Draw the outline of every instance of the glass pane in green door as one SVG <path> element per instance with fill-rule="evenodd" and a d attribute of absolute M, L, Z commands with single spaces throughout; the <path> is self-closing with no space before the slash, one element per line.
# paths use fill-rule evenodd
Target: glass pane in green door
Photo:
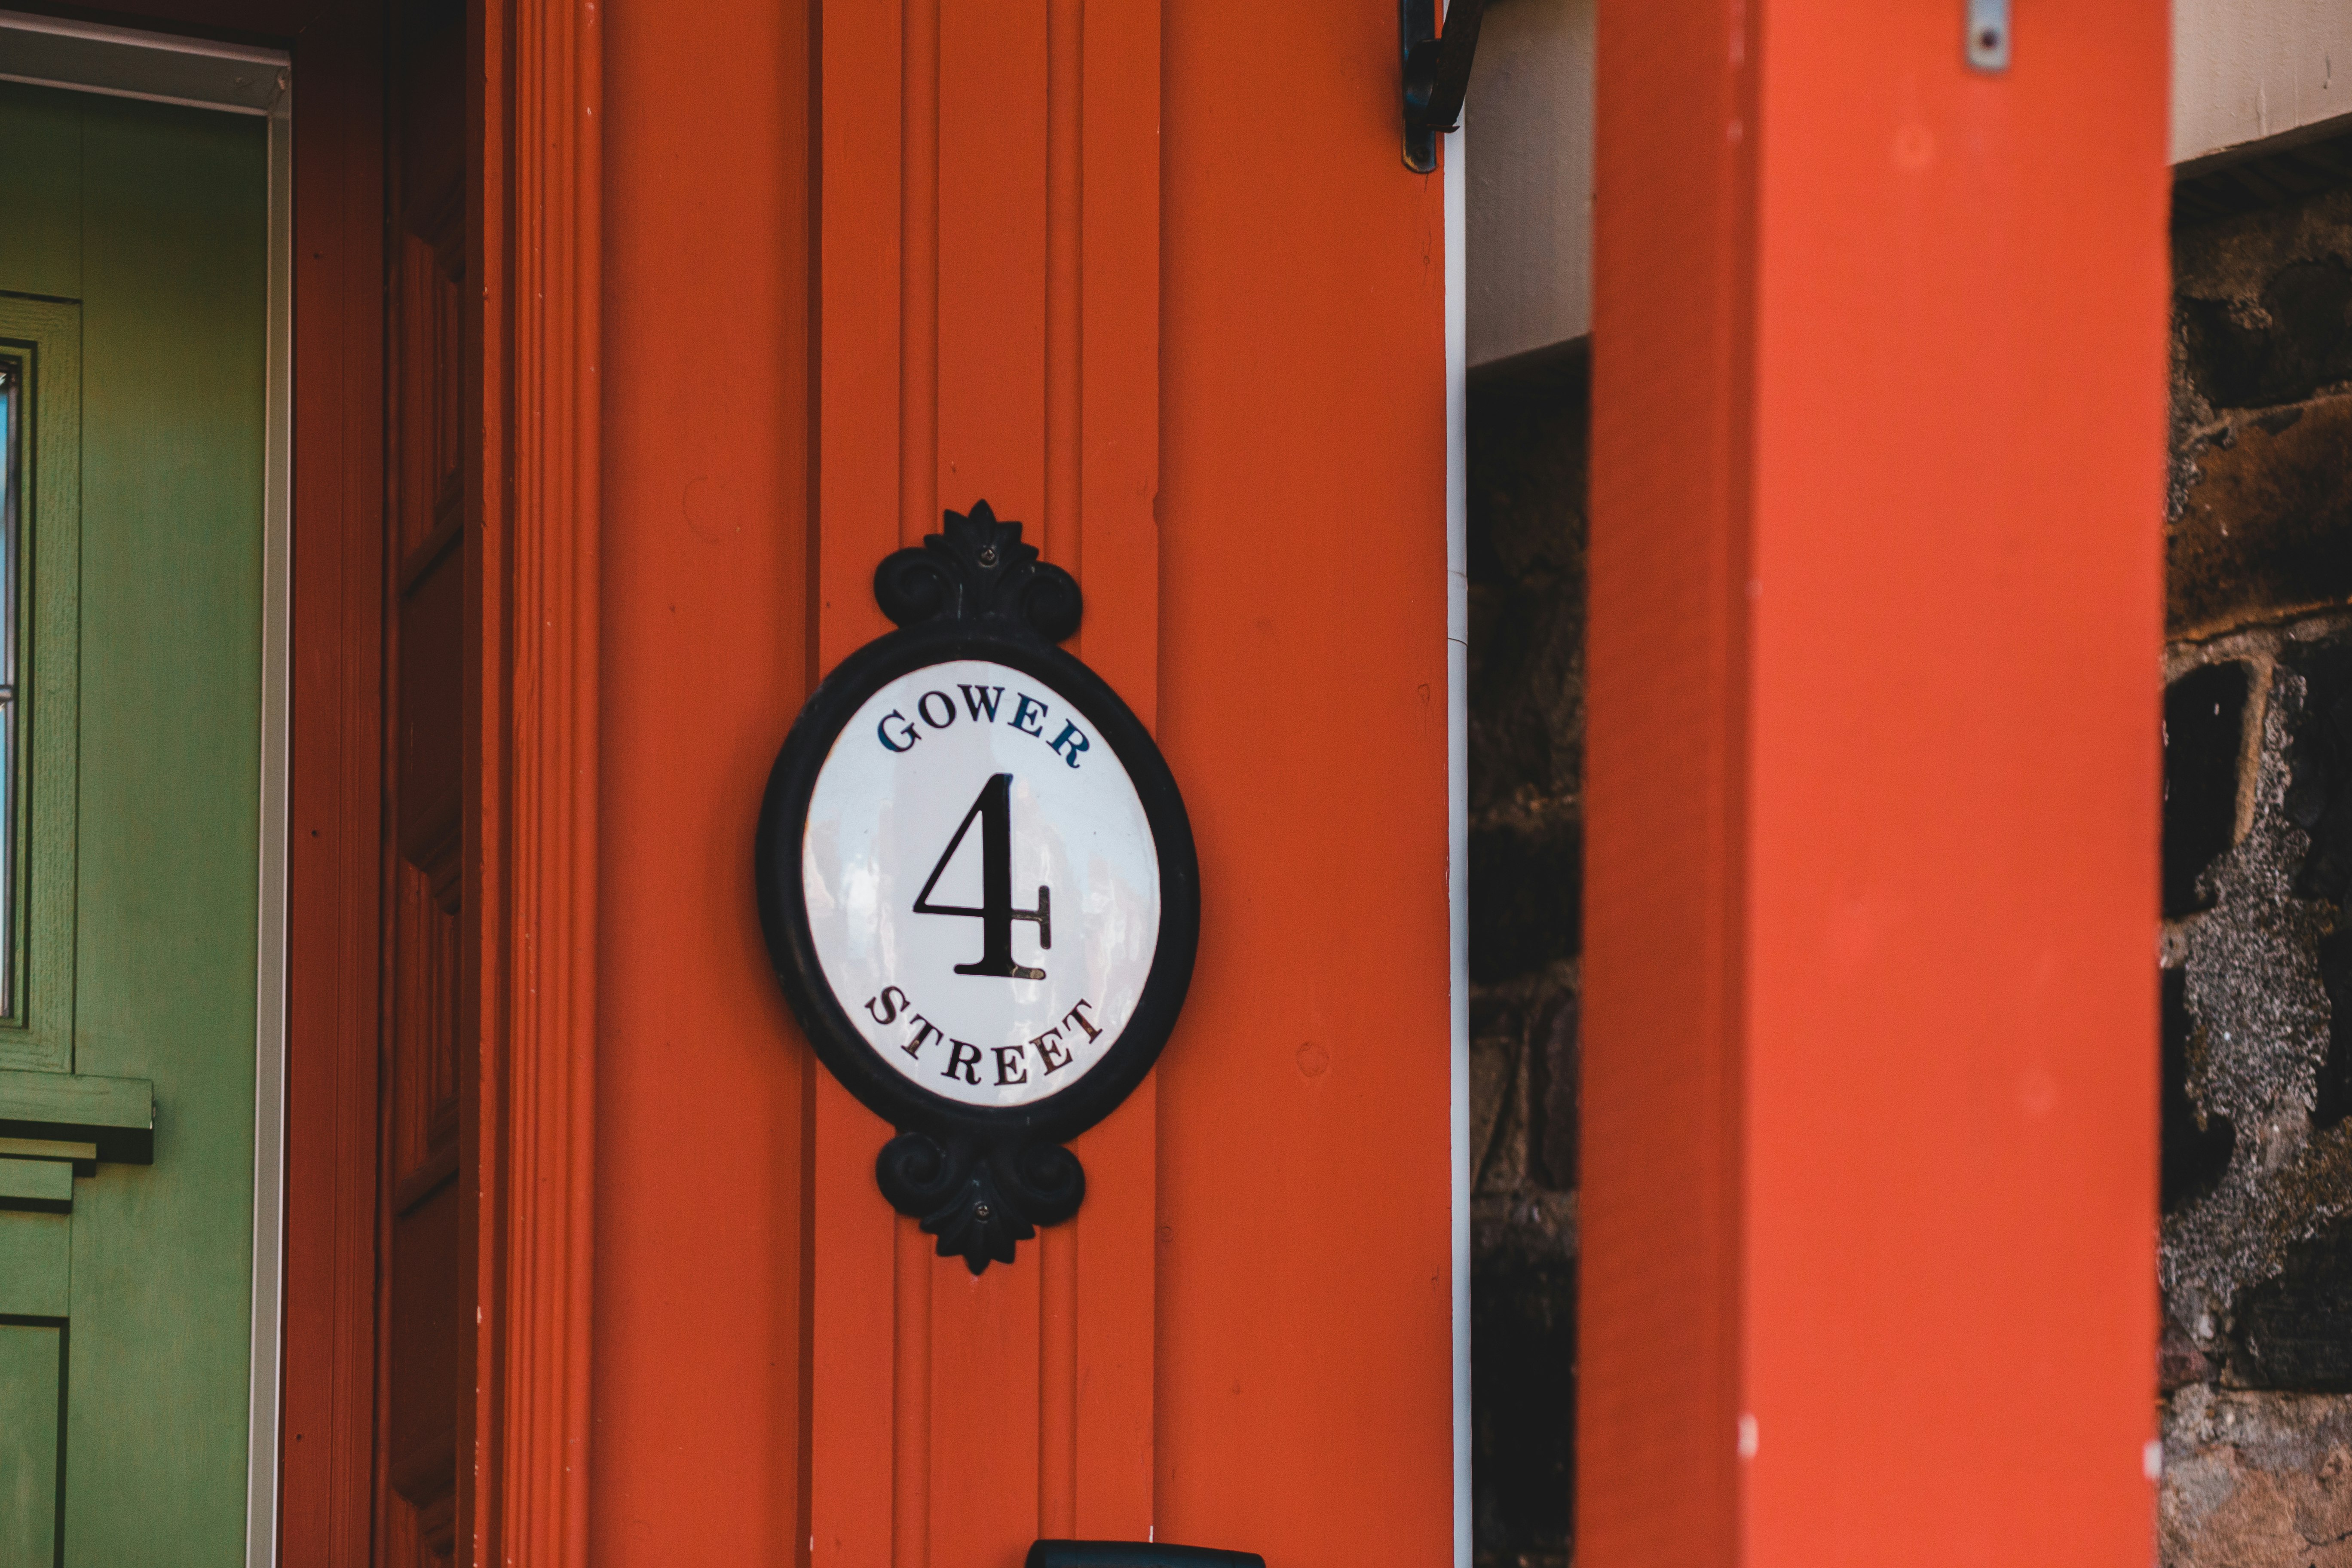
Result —
<path fill-rule="evenodd" d="M 21 388 L 25 362 L 15 356 L 0 355 L 0 1017 L 16 1012 L 18 842 L 21 831 L 16 806 L 20 793 L 16 773 L 17 758 L 20 549 Z"/>

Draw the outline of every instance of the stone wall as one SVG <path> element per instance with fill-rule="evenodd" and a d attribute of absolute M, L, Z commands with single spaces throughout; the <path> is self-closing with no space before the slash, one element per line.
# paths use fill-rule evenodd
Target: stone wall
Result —
<path fill-rule="evenodd" d="M 2167 1458 L 2159 1506 L 2161 1561 L 2174 1568 L 2352 1566 L 2352 184 L 2326 175 L 2331 152 L 2318 148 L 2184 188 L 2176 205 L 2173 432 L 2168 508 L 2162 943 L 2161 1412 Z"/>
<path fill-rule="evenodd" d="M 2159 1490 L 2159 1558 L 2169 1568 L 2352 1568 L 2352 921 L 2345 908 L 2352 884 L 2352 140 L 2305 148 L 2185 183 L 2176 195 L 2173 430 L 2168 513 L 2161 997 L 2160 1280 L 2165 1330 L 2156 1380 L 2167 1460 Z M 1473 377 L 1470 416 L 1475 1538 L 1481 1565 L 1560 1568 L 1571 1558 L 1577 1197 L 1586 379 L 1579 353 L 1490 367 Z"/>

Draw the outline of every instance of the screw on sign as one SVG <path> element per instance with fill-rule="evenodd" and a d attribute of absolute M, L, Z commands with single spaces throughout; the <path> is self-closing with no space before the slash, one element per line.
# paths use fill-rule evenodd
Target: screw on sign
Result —
<path fill-rule="evenodd" d="M 1083 607 L 1078 586 L 982 502 L 877 568 L 876 598 L 898 627 L 846 658 L 803 705 L 772 769 L 753 853 L 761 922 L 781 985 L 819 1058 L 853 1094 L 899 1131 L 877 1155 L 882 1193 L 975 1272 L 1013 1258 L 1015 1243 L 1074 1214 L 1084 1197 L 1085 1173 L 1062 1143 L 1107 1116 L 1146 1075 L 1171 1030 L 1188 988 L 1198 933 L 1198 864 L 1180 792 L 1151 737 L 1113 689 L 1058 644 L 1076 632 Z"/>

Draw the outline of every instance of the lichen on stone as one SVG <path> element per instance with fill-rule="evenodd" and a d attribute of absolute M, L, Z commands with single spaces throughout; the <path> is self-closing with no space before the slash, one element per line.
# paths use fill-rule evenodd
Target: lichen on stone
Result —
<path fill-rule="evenodd" d="M 2251 826 L 2242 840 L 2206 871 L 2203 884 L 2214 905 L 2187 928 L 2187 998 L 2196 1026 L 2189 1093 L 2207 1114 L 2227 1115 L 2240 1131 L 2236 1147 L 2219 1185 L 2164 1225 L 2159 1271 L 2169 1310 L 2208 1354 L 2227 1331 L 2229 1306 L 2244 1288 L 2279 1272 L 2286 1247 L 2352 1205 L 2352 1123 L 2315 1137 L 2311 1126 L 2318 1068 L 2326 1053 L 2330 1010 L 2318 969 L 2317 942 L 2332 926 L 2333 910 L 2322 901 L 2294 897 L 2294 885 L 2310 842 L 2285 813 L 2286 751 L 2304 701 L 2304 682 L 2291 668 L 2273 665 L 2265 695 Z"/>

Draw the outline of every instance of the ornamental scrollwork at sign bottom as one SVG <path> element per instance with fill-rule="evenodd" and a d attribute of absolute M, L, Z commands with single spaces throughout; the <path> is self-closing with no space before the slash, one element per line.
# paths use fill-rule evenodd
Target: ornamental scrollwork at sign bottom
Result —
<path fill-rule="evenodd" d="M 976 1141 L 951 1137 L 944 1142 L 920 1131 L 908 1131 L 890 1140 L 877 1156 L 877 1180 L 883 1194 L 898 1211 L 918 1219 L 921 1230 L 937 1237 L 940 1257 L 962 1256 L 973 1275 L 982 1272 L 990 1261 L 1012 1263 L 1017 1242 L 1033 1238 L 1037 1226 L 1059 1224 L 1074 1215 L 1085 1196 L 1085 1172 L 1076 1157 L 1059 1145 L 1014 1142 L 982 1148 Z"/>

